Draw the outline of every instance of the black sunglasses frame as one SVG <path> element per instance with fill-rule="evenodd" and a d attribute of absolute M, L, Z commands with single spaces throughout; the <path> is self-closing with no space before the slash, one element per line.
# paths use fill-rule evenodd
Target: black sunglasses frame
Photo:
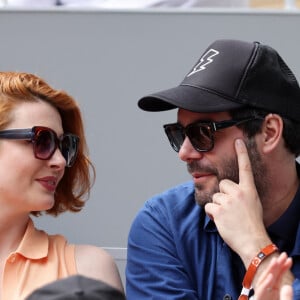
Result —
<path fill-rule="evenodd" d="M 213 122 L 215 121 L 198 121 L 190 124 L 185 127 L 178 123 L 174 123 L 168 124 L 163 125 L 166 134 L 173 149 L 177 152 L 179 152 L 185 138 L 188 137 L 192 145 L 196 151 L 201 152 L 207 152 L 212 150 L 214 146 L 214 132 L 223 129 L 239 125 L 251 121 L 260 119 L 261 121 L 265 118 L 258 116 L 249 117 L 240 119 L 233 119 L 221 121 Z M 200 128 L 201 126 L 205 128 L 208 133 L 207 138 L 209 138 L 210 143 L 209 147 L 203 148 L 196 144 L 195 139 L 192 135 L 191 130 L 196 127 Z M 176 140 L 171 132 L 175 130 L 180 132 L 181 136 L 183 137 L 182 142 L 177 145 Z"/>
<path fill-rule="evenodd" d="M 46 160 L 50 159 L 58 147 L 66 161 L 66 167 L 71 167 L 74 163 L 77 157 L 78 149 L 79 137 L 74 134 L 66 133 L 59 137 L 57 135 L 55 131 L 50 128 L 41 126 L 36 126 L 26 129 L 12 129 L 4 130 L 0 131 L 0 139 L 25 140 L 31 141 L 33 145 L 33 150 L 35 158 L 42 160 Z M 45 132 L 50 133 L 51 141 L 55 142 L 53 149 L 49 148 L 49 153 L 45 156 L 39 155 L 37 147 L 37 142 L 41 133 L 41 132 Z M 69 145 L 73 145 L 73 152 L 71 158 L 69 155 L 71 150 L 64 149 L 63 144 L 67 137 L 69 141 Z"/>

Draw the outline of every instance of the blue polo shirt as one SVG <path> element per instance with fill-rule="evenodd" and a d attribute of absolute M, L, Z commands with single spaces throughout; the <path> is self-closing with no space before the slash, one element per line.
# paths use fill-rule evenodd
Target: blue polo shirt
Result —
<path fill-rule="evenodd" d="M 128 248 L 126 274 L 126 295 L 128 300 L 147 299 L 158 300 L 180 299 L 217 300 L 222 299 L 226 300 L 237 299 L 242 288 L 241 284 L 245 273 L 245 268 L 240 258 L 224 242 L 218 232 L 214 223 L 206 215 L 204 209 L 195 203 L 193 182 L 186 182 L 148 200 L 139 212 L 132 224 L 128 238 Z M 293 284 L 294 290 L 294 299 L 300 299 L 300 260 L 300 187 L 294 199 L 284 214 L 273 224 L 267 229 L 274 243 L 278 245 L 281 251 L 286 251 L 293 259 L 293 266 L 292 270 L 296 279 Z"/>

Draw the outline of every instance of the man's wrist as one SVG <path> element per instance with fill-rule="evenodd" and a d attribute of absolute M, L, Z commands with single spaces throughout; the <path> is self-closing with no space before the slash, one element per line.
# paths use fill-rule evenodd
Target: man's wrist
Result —
<path fill-rule="evenodd" d="M 248 267 L 243 280 L 242 285 L 243 283 L 243 288 L 241 294 L 239 298 L 241 300 L 248 299 L 249 293 L 252 286 L 255 275 L 258 268 L 264 259 L 268 257 L 279 250 L 276 245 L 274 244 L 268 244 L 268 245 L 260 250 L 254 257 L 251 261 Z"/>
<path fill-rule="evenodd" d="M 268 245 L 273 244 L 273 242 L 268 238 L 270 237 L 265 237 L 261 239 L 251 242 L 245 249 L 244 254 L 241 254 L 240 256 L 243 262 L 246 269 L 250 266 L 251 262 L 256 255 L 263 249 Z"/>

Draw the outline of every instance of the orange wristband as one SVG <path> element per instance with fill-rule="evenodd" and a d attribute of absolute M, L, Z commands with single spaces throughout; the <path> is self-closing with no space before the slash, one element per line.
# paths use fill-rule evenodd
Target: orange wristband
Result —
<path fill-rule="evenodd" d="M 273 244 L 270 244 L 261 250 L 252 260 L 247 270 L 242 283 L 243 287 L 240 295 L 238 299 L 239 300 L 244 300 L 249 299 L 249 295 L 251 288 L 253 279 L 257 269 L 261 262 L 268 256 L 279 250 L 278 249 L 277 246 Z"/>

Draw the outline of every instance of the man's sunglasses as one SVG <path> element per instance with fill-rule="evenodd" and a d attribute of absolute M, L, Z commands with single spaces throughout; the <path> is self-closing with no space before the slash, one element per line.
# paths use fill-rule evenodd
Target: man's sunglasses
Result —
<path fill-rule="evenodd" d="M 163 126 L 166 134 L 173 149 L 178 153 L 187 135 L 193 147 L 199 152 L 206 152 L 212 150 L 214 146 L 214 132 L 218 130 L 223 129 L 241 124 L 247 122 L 258 119 L 264 119 L 261 117 L 247 117 L 249 118 L 238 119 L 234 120 L 234 119 L 216 122 L 208 121 L 200 121 L 187 125 L 189 126 L 184 127 L 178 123 L 168 124 Z"/>
<path fill-rule="evenodd" d="M 47 127 L 37 126 L 30 129 L 12 129 L 0 131 L 0 139 L 27 140 L 32 142 L 34 155 L 37 159 L 46 160 L 50 159 L 58 147 L 66 161 L 66 166 L 71 167 L 75 161 L 77 155 L 78 149 L 79 137 L 73 134 L 64 134 L 58 138 L 56 133 L 51 129 Z"/>

